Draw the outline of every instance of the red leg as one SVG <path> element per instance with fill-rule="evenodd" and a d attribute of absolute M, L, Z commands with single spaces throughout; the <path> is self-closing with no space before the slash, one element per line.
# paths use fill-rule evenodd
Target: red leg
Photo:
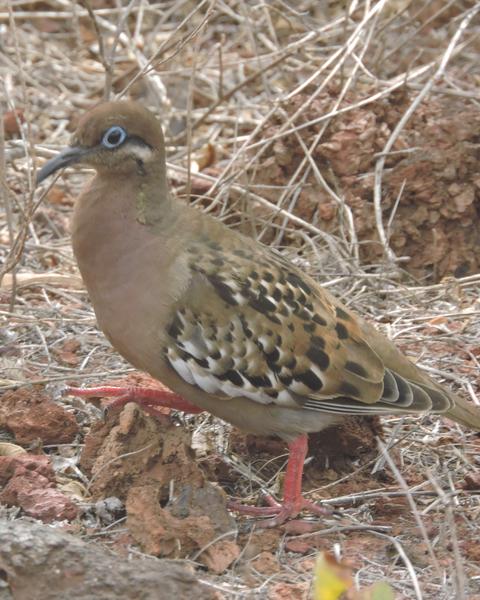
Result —
<path fill-rule="evenodd" d="M 255 516 L 268 516 L 273 517 L 256 524 L 262 528 L 278 526 L 297 516 L 303 509 L 318 515 L 330 514 L 329 510 L 303 498 L 301 493 L 303 469 L 304 463 L 308 449 L 308 438 L 307 434 L 303 434 L 288 444 L 289 450 L 289 457 L 285 477 L 282 503 L 278 503 L 269 495 L 265 498 L 270 507 L 250 507 L 234 501 L 229 502 L 229 508 L 243 514 Z"/>
<path fill-rule="evenodd" d="M 246 515 L 271 518 L 258 522 L 257 526 L 263 528 L 279 526 L 290 519 L 294 519 L 303 509 L 318 515 L 332 514 L 329 510 L 303 498 L 301 493 L 304 462 L 308 449 L 308 436 L 304 433 L 288 444 L 289 450 L 289 457 L 284 482 L 283 499 L 280 504 L 269 494 L 265 495 L 265 500 L 269 506 L 265 507 L 248 506 L 232 500 L 227 504 L 230 509 Z M 140 405 L 146 412 L 155 416 L 162 414 L 161 408 L 169 408 L 193 414 L 203 412 L 200 408 L 189 402 L 182 397 L 167 389 L 136 386 L 125 387 L 107 386 L 84 388 L 67 387 L 66 392 L 76 396 L 85 397 L 108 397 L 114 399 L 107 407 L 112 408 L 122 407 L 129 402 L 134 402 Z"/>
<path fill-rule="evenodd" d="M 109 397 L 114 399 L 108 404 L 108 408 L 120 408 L 130 402 L 134 402 L 138 404 L 148 413 L 157 416 L 162 413 L 161 408 L 168 408 L 194 414 L 202 412 L 202 409 L 189 402 L 182 397 L 167 389 L 154 388 L 137 386 L 122 387 L 110 386 L 102 386 L 98 387 L 84 388 L 68 387 L 65 392 L 75 396 L 86 397 Z"/>

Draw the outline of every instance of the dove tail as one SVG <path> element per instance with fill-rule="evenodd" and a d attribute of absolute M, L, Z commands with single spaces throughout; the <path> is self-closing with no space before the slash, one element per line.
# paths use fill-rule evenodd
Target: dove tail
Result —
<path fill-rule="evenodd" d="M 480 431 L 480 407 L 467 402 L 461 398 L 455 397 L 455 404 L 448 410 L 443 415 L 463 425 L 468 428 Z"/>

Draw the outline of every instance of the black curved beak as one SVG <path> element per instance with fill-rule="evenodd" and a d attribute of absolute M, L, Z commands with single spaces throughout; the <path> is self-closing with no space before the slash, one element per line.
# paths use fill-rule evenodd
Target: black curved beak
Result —
<path fill-rule="evenodd" d="M 37 174 L 36 180 L 36 184 L 39 184 L 52 174 L 58 170 L 80 161 L 89 151 L 88 149 L 79 147 L 68 147 L 55 157 L 48 161 L 40 170 Z"/>

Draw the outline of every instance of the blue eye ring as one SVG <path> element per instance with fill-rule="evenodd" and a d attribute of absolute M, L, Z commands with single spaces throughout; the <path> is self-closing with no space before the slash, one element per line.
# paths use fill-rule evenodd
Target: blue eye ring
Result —
<path fill-rule="evenodd" d="M 122 127 L 118 126 L 112 126 L 107 130 L 103 136 L 102 141 L 103 146 L 109 149 L 113 149 L 119 147 L 124 142 L 127 137 L 127 133 Z"/>

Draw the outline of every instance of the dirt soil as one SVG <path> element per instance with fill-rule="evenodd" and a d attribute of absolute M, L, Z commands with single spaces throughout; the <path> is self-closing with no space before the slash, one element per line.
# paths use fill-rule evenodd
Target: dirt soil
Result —
<path fill-rule="evenodd" d="M 458 277 L 478 272 L 480 268 L 480 177 L 478 173 L 478 142 L 480 134 L 480 112 L 473 112 L 459 100 L 431 98 L 420 106 L 403 130 L 393 147 L 394 154 L 387 159 L 382 210 L 386 220 L 395 215 L 389 232 L 391 247 L 396 254 L 405 258 L 405 269 L 420 280 L 438 281 L 449 274 Z M 345 201 L 352 212 L 356 233 L 361 244 L 360 256 L 366 263 L 376 263 L 382 259 L 383 247 L 379 241 L 374 212 L 372 208 L 375 161 L 402 115 L 414 99 L 414 93 L 404 89 L 397 91 L 381 102 L 351 111 L 336 120 L 311 154 L 329 186 L 346 190 Z M 307 127 L 294 136 L 276 141 L 252 170 L 252 187 L 255 192 L 266 186 L 286 185 L 304 157 L 303 145 L 310 146 L 322 127 L 318 124 Z M 311 173 L 291 210 L 295 215 L 329 233 L 338 234 L 341 225 L 339 207 L 320 181 Z M 315 98 L 303 112 L 299 123 L 307 123 L 327 112 L 340 90 L 333 85 L 329 90 Z M 276 114 L 259 135 L 270 138 L 278 134 L 285 117 L 292 115 L 309 99 L 309 95 L 300 94 L 285 104 L 282 117 Z M 275 190 L 264 194 L 274 202 Z M 356 98 L 352 97 L 348 100 L 353 104 Z M 366 93 L 375 93 L 373 88 Z"/>

